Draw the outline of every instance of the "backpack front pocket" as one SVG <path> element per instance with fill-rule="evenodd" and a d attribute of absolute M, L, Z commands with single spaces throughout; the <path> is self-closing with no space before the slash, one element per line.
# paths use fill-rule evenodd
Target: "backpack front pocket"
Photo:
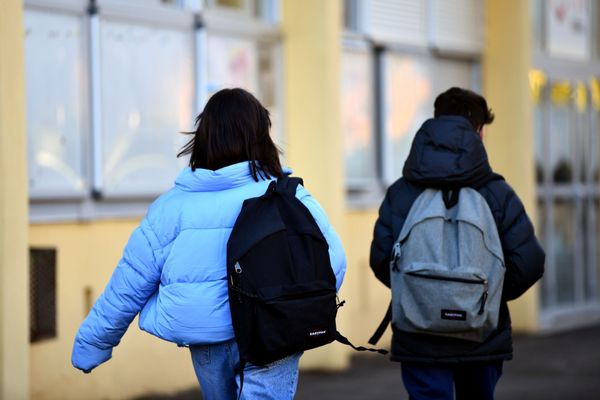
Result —
<path fill-rule="evenodd" d="M 334 290 L 326 289 L 324 285 L 298 285 L 297 291 L 292 287 L 281 288 L 281 290 L 265 291 L 259 294 L 260 299 L 255 299 L 255 304 L 253 316 L 254 334 L 252 340 L 252 353 L 254 360 L 248 360 L 256 364 L 265 364 L 302 350 L 318 347 L 333 341 L 336 336 L 335 318 L 336 314 L 336 294 Z"/>
<path fill-rule="evenodd" d="M 454 269 L 447 269 L 435 264 L 413 264 L 402 270 L 394 273 L 392 278 L 398 281 L 398 292 L 393 301 L 393 321 L 397 329 L 408 332 L 421 332 L 435 335 L 450 336 L 477 341 L 483 340 L 482 330 L 486 321 L 486 302 L 488 294 L 488 282 L 486 277 L 482 275 L 481 271 L 475 271 L 468 267 L 458 267 Z"/>

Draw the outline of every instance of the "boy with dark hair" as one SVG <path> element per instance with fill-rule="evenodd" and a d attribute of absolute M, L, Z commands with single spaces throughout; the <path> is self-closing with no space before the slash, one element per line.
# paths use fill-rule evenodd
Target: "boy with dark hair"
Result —
<path fill-rule="evenodd" d="M 381 282 L 390 287 L 392 251 L 414 202 L 428 188 L 459 192 L 463 188 L 472 188 L 481 195 L 489 207 L 496 226 L 505 268 L 496 326 L 482 341 L 472 341 L 422 332 L 410 332 L 394 323 L 391 360 L 402 362 L 402 379 L 411 399 L 453 399 L 456 392 L 456 399 L 493 399 L 495 386 L 502 372 L 503 361 L 512 358 L 511 324 L 507 302 L 519 297 L 543 275 L 545 255 L 535 236 L 533 227 L 519 198 L 502 177 L 491 170 L 482 140 L 485 125 L 493 122 L 494 116 L 483 97 L 469 90 L 453 87 L 437 97 L 434 104 L 434 118 L 427 120 L 417 132 L 403 170 L 403 176 L 390 187 L 380 208 L 371 246 L 370 265 L 375 275 Z"/>

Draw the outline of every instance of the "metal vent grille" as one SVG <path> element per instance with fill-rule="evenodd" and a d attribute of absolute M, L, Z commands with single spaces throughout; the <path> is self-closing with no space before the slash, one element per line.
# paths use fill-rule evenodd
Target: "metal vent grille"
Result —
<path fill-rule="evenodd" d="M 56 337 L 56 249 L 32 249 L 30 251 L 30 342 L 36 342 L 42 340 Z"/>

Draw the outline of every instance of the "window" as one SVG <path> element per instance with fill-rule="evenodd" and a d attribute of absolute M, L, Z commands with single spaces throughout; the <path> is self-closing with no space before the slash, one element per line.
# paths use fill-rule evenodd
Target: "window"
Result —
<path fill-rule="evenodd" d="M 89 181 L 87 176 L 88 166 L 82 152 L 84 143 L 88 140 L 88 121 L 84 47 L 85 34 L 83 16 L 72 13 L 60 13 L 34 9 L 25 12 L 25 35 L 27 108 L 29 189 L 30 195 L 34 199 L 47 198 L 83 197 L 89 188 Z"/>
<path fill-rule="evenodd" d="M 369 48 L 365 46 L 345 49 L 342 56 L 341 90 L 342 110 L 342 127 L 343 131 L 346 175 L 348 189 L 365 187 L 373 184 L 377 178 L 377 159 L 376 142 L 374 126 L 375 97 L 374 78 L 374 58 Z"/>
<path fill-rule="evenodd" d="M 208 97 L 223 88 L 230 87 L 240 87 L 256 94 L 258 87 L 258 68 L 257 50 L 255 42 L 249 39 L 232 36 L 227 36 L 214 34 L 208 36 L 208 51 L 211 56 L 208 61 Z"/>
<path fill-rule="evenodd" d="M 341 101 L 347 187 L 349 203 L 358 207 L 371 206 L 380 203 L 382 190 L 400 177 L 415 134 L 424 121 L 433 117 L 433 102 L 437 95 L 454 85 L 478 91 L 480 85 L 479 60 L 483 39 L 481 24 L 483 9 L 480 1 L 458 0 L 451 8 L 444 1 L 430 0 L 421 2 L 386 0 L 376 0 L 365 2 L 346 0 L 344 4 L 344 31 L 341 71 Z M 461 23 L 457 24 L 450 15 L 461 14 Z"/>
<path fill-rule="evenodd" d="M 390 184 L 401 176 L 404 162 L 408 155 L 413 138 L 419 128 L 424 121 L 433 117 L 433 104 L 436 96 L 450 87 L 456 86 L 478 90 L 474 82 L 476 63 L 452 59 L 436 58 L 430 56 L 395 52 L 387 52 L 383 56 L 383 69 L 382 78 L 385 83 L 383 106 L 384 111 L 383 122 L 384 140 L 386 152 L 384 172 L 384 180 L 386 184 Z"/>
<path fill-rule="evenodd" d="M 545 50 L 547 54 L 553 57 L 577 60 L 586 60 L 590 58 L 591 54 L 591 45 L 592 21 L 591 4 L 590 0 L 549 0 L 545 2 L 544 19 L 544 38 Z"/>
<path fill-rule="evenodd" d="M 343 11 L 344 9 L 343 20 L 343 25 L 346 30 L 356 32 L 360 31 L 359 5 L 358 0 L 344 0 Z"/>
<path fill-rule="evenodd" d="M 185 164 L 185 160 L 174 157 L 187 139 L 179 133 L 191 130 L 193 118 L 192 111 L 194 97 L 193 58 L 192 32 L 163 26 L 107 19 L 100 19 L 100 65 L 102 128 L 102 183 L 96 189 L 106 197 L 123 196 L 154 196 L 171 187 L 175 176 Z"/>
<path fill-rule="evenodd" d="M 194 0 L 97 0 L 91 9 L 89 0 L 35 0 L 25 4 L 26 71 L 29 160 L 30 217 L 32 221 L 53 221 L 137 216 L 142 214 L 152 199 L 171 187 L 180 169 L 188 163 L 185 158 L 177 159 L 176 154 L 190 138 L 180 133 L 193 130 L 195 118 L 210 95 L 224 87 L 241 86 L 254 93 L 272 113 L 274 139 L 282 144 L 281 45 L 277 0 L 206 1 Z M 240 20 L 218 10 L 237 8 L 249 11 Z"/>
<path fill-rule="evenodd" d="M 30 249 L 30 342 L 37 342 L 42 340 L 56 337 L 56 249 Z"/>
<path fill-rule="evenodd" d="M 542 306 L 544 310 L 556 310 L 561 308 L 581 306 L 600 302 L 598 279 L 599 274 L 597 242 L 599 233 L 597 219 L 600 190 L 598 164 L 599 131 L 597 126 L 598 112 L 590 101 L 590 88 L 581 81 L 571 81 L 563 79 L 548 79 L 546 86 L 542 89 L 535 113 L 536 162 L 540 215 L 540 235 L 547 251 L 547 268 L 542 284 Z"/>
<path fill-rule="evenodd" d="M 600 27 L 600 5 L 588 0 L 538 1 L 533 4 L 536 51 L 534 62 L 536 68 L 530 72 L 530 84 L 535 107 L 534 111 L 535 155 L 538 202 L 538 233 L 546 250 L 546 270 L 541 285 L 542 327 L 553 327 L 573 321 L 577 323 L 588 320 L 590 312 L 600 312 L 600 220 L 598 216 L 600 200 L 599 164 L 600 148 L 600 90 L 598 84 L 600 73 L 600 58 L 598 34 Z"/>

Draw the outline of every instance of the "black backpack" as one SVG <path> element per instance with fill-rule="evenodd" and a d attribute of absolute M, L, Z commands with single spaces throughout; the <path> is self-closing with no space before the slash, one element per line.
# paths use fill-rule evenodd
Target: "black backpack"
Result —
<path fill-rule="evenodd" d="M 339 306 L 336 294 L 336 280 L 330 262 L 327 242 L 310 212 L 296 196 L 296 189 L 302 179 L 285 177 L 271 183 L 263 196 L 245 200 L 230 236 L 227 246 L 227 271 L 229 283 L 229 299 L 233 326 L 240 355 L 240 367 L 242 371 L 246 362 L 258 365 L 264 365 L 298 352 L 318 347 L 337 340 L 358 350 L 378 351 L 383 354 L 388 352 L 354 346 L 337 332 L 335 319 Z"/>

